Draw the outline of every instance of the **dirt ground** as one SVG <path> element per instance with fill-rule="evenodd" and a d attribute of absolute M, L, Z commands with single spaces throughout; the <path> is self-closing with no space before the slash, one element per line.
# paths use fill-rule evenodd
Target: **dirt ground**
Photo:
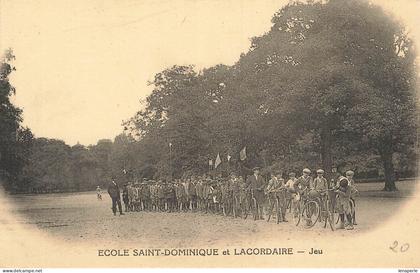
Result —
<path fill-rule="evenodd" d="M 95 192 L 35 195 L 10 195 L 5 198 L 9 205 L 9 213 L 20 215 L 18 222 L 25 226 L 34 227 L 58 239 L 68 243 L 88 242 L 93 247 L 121 246 L 164 247 L 187 247 L 203 245 L 210 247 L 222 244 L 228 246 L 242 245 L 255 240 L 256 238 L 269 241 L 273 236 L 281 237 L 287 241 L 301 238 L 303 234 L 310 234 L 314 242 L 326 236 L 333 238 L 353 236 L 372 230 L 390 217 L 396 214 L 402 204 L 409 198 L 416 198 L 413 193 L 415 181 L 409 180 L 396 183 L 401 192 L 392 194 L 381 193 L 382 183 L 359 184 L 358 188 L 361 193 L 357 200 L 357 218 L 358 224 L 353 231 L 340 230 L 334 232 L 329 229 L 324 229 L 321 223 L 310 229 L 294 226 L 292 222 L 276 224 L 274 220 L 268 223 L 264 221 L 254 221 L 249 217 L 245 219 L 225 217 L 218 215 L 198 213 L 169 213 L 147 212 L 134 212 L 121 216 L 113 216 L 111 209 L 111 201 L 108 195 L 103 193 L 103 201 L 97 201 Z M 12 228 L 13 223 L 4 223 Z"/>

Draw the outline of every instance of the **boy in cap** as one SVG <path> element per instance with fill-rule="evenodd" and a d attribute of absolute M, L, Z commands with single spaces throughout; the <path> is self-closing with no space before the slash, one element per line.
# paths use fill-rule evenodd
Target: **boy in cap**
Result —
<path fill-rule="evenodd" d="M 139 210 L 140 212 L 140 202 L 141 198 L 140 193 L 140 184 L 138 181 L 134 186 L 134 201 L 133 203 L 134 211 L 138 212 Z"/>
<path fill-rule="evenodd" d="M 311 185 L 313 184 L 313 180 L 311 176 L 310 177 L 311 172 L 310 169 L 306 168 L 304 168 L 302 174 L 302 176 L 297 179 L 295 183 L 295 189 L 296 187 L 298 188 L 301 195 L 304 195 L 309 190 Z"/>
<path fill-rule="evenodd" d="M 129 204 L 128 207 L 129 211 L 134 211 L 134 207 L 133 209 L 134 203 L 134 191 L 133 184 L 134 183 L 130 182 L 127 187 L 128 193 Z"/>
<path fill-rule="evenodd" d="M 317 173 L 317 177 L 313 180 L 313 183 L 311 188 L 317 191 L 318 192 L 325 192 L 327 189 L 328 188 L 327 181 L 324 177 L 324 170 L 320 169 L 318 169 L 316 173 Z"/>
<path fill-rule="evenodd" d="M 353 176 L 354 178 L 354 172 L 350 170 L 346 171 L 346 177 L 349 183 L 349 186 L 353 186 L 354 185 L 354 181 Z"/>
<path fill-rule="evenodd" d="M 190 202 L 191 209 L 192 211 L 196 211 L 197 209 L 197 196 L 196 179 L 197 178 L 193 177 L 188 181 L 189 183 L 188 190 L 188 194 Z"/>
<path fill-rule="evenodd" d="M 350 203 L 351 189 L 349 185 L 349 182 L 346 177 L 342 176 L 337 180 L 339 185 L 336 191 L 337 195 L 338 195 L 337 202 L 337 210 L 339 214 L 340 219 L 340 223 L 337 229 L 344 229 L 345 227 L 345 216 L 347 217 L 348 225 L 346 228 L 348 230 L 352 230 L 353 226 L 352 217 L 350 209 Z"/>
<path fill-rule="evenodd" d="M 297 179 L 296 178 L 296 174 L 294 172 L 290 172 L 289 174 L 289 178 L 285 185 L 286 188 L 291 189 L 289 188 L 294 188 L 294 185 Z"/>
<path fill-rule="evenodd" d="M 299 201 L 299 197 L 296 188 L 295 190 L 295 185 L 296 179 L 297 181 L 296 175 L 294 172 L 290 172 L 289 175 L 289 179 L 286 183 L 285 186 L 287 190 L 287 197 L 288 201 L 290 204 L 290 210 L 291 212 L 294 207 L 295 209 L 298 201 Z"/>
<path fill-rule="evenodd" d="M 285 215 L 286 215 L 287 205 L 287 189 L 285 186 L 285 181 L 282 176 L 282 172 L 278 171 L 280 172 L 277 172 L 276 177 L 281 185 L 277 194 L 277 196 L 279 199 L 279 204 L 280 206 L 282 219 L 280 219 L 284 222 L 288 222 Z"/>
<path fill-rule="evenodd" d="M 268 198 L 271 205 L 270 206 L 270 213 L 271 215 L 274 204 L 277 200 L 278 197 L 279 203 L 279 207 L 281 219 L 278 220 L 282 221 L 287 222 L 285 219 L 285 198 L 284 191 L 280 190 L 285 188 L 284 184 L 284 180 L 281 176 L 281 172 L 277 172 L 276 175 L 272 174 L 267 186 L 265 190 L 266 195 L 268 195 Z"/>
<path fill-rule="evenodd" d="M 143 209 L 144 210 L 149 210 L 150 208 L 150 187 L 148 182 L 144 181 L 144 182 L 141 189 L 141 198 Z"/>
<path fill-rule="evenodd" d="M 197 183 L 196 182 L 196 187 L 197 205 L 197 209 L 201 211 L 203 211 L 204 206 L 203 205 L 203 181 L 204 177 L 199 177 Z"/>
<path fill-rule="evenodd" d="M 233 216 L 237 216 L 240 204 L 240 189 L 239 180 L 236 174 L 234 173 L 231 174 L 230 182 L 232 194 L 232 210 L 235 210 L 235 215 Z"/>
<path fill-rule="evenodd" d="M 295 188 L 301 196 L 307 196 L 311 186 L 312 184 L 313 186 L 313 180 L 311 176 L 310 177 L 311 172 L 310 169 L 306 168 L 304 168 L 303 171 L 303 173 L 301 177 L 299 177 L 295 183 Z M 310 219 L 308 218 L 306 222 L 307 225 L 310 226 L 312 224 Z"/>
<path fill-rule="evenodd" d="M 129 210 L 129 205 L 128 188 L 128 184 L 124 184 L 123 187 L 122 197 L 124 205 L 125 212 L 128 212 Z"/>
<path fill-rule="evenodd" d="M 102 200 L 102 191 L 99 185 L 98 185 L 96 189 L 97 197 L 98 200 Z"/>
<path fill-rule="evenodd" d="M 353 180 L 354 174 L 354 172 L 350 170 L 349 169 L 346 173 L 346 177 L 349 182 L 349 185 L 351 190 L 351 194 L 350 198 L 354 205 L 352 213 L 352 218 L 354 226 L 355 225 L 357 225 L 356 221 L 355 212 L 355 208 L 356 206 L 354 197 L 358 194 L 358 191 L 355 185 L 354 178 Z"/>
<path fill-rule="evenodd" d="M 158 205 L 159 211 L 164 211 L 165 209 L 165 194 L 162 180 L 159 180 L 157 184 L 158 185 L 157 187 Z"/>

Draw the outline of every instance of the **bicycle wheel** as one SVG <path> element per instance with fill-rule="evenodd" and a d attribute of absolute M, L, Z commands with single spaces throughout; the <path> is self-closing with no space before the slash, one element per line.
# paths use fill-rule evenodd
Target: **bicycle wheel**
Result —
<path fill-rule="evenodd" d="M 312 200 L 305 203 L 302 213 L 302 215 L 306 221 L 306 227 L 309 228 L 313 227 L 315 225 L 319 218 L 320 210 L 319 206 L 317 202 Z"/>
<path fill-rule="evenodd" d="M 233 217 L 236 218 L 238 213 L 238 201 L 236 195 L 233 200 L 233 209 L 232 207 L 233 213 Z"/>
<path fill-rule="evenodd" d="M 269 200 L 269 205 L 270 209 L 267 217 L 267 222 L 268 222 L 270 221 L 271 217 L 274 207 L 275 204 L 270 201 L 270 198 Z"/>
<path fill-rule="evenodd" d="M 249 211 L 249 206 L 246 201 L 245 203 L 244 201 L 244 204 L 242 204 L 242 210 L 241 212 L 244 219 L 248 219 L 247 218 Z"/>
<path fill-rule="evenodd" d="M 352 219 L 352 224 L 355 224 L 355 203 L 353 199 L 350 199 L 350 212 Z"/>
<path fill-rule="evenodd" d="M 337 220 L 336 218 L 336 223 L 334 224 L 338 224 L 340 220 L 339 214 L 336 210 L 332 213 L 336 214 L 337 218 L 336 216 Z M 338 200 L 339 198 L 337 195 L 335 204 L 338 204 Z"/>
<path fill-rule="evenodd" d="M 252 198 L 252 209 L 253 217 L 254 221 L 258 220 L 259 216 L 258 218 L 258 207 L 257 202 L 255 198 Z"/>
<path fill-rule="evenodd" d="M 276 221 L 278 225 L 280 222 L 281 217 L 282 219 L 282 212 L 280 208 L 279 200 L 280 199 L 276 198 L 275 207 L 276 217 Z"/>
<path fill-rule="evenodd" d="M 241 203 L 241 213 L 243 217 L 243 219 L 247 219 L 247 217 L 251 208 L 250 201 L 248 197 L 247 197 L 243 198 L 243 199 Z"/>
<path fill-rule="evenodd" d="M 298 226 L 300 222 L 302 214 L 301 210 L 301 206 L 300 202 L 292 206 L 292 210 L 293 222 L 295 225 L 296 226 Z"/>

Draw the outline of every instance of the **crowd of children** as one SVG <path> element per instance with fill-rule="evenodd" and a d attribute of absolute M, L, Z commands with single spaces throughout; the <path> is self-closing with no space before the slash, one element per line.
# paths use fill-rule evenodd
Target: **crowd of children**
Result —
<path fill-rule="evenodd" d="M 228 178 L 217 177 L 213 178 L 208 175 L 186 177 L 169 181 L 163 179 L 157 180 L 149 180 L 145 179 L 141 182 L 130 182 L 125 184 L 122 191 L 122 199 L 126 212 L 154 211 L 159 212 L 194 212 L 213 213 L 228 216 L 241 217 L 245 218 L 252 208 L 252 201 L 257 204 L 258 215 L 256 219 L 263 220 L 270 212 L 268 208 L 277 197 L 280 205 L 279 222 L 287 222 L 287 207 L 293 217 L 302 197 L 314 198 L 322 196 L 327 189 L 332 189 L 336 198 L 335 209 L 339 216 L 338 229 L 353 229 L 355 213 L 351 211 L 350 203 L 352 200 L 354 209 L 354 196 L 357 192 L 354 183 L 352 171 L 347 171 L 345 176 L 338 175 L 330 181 L 324 178 L 324 170 L 317 170 L 315 178 L 311 176 L 311 171 L 307 168 L 303 169 L 302 176 L 297 178 L 294 172 L 289 173 L 286 182 L 281 172 L 272 173 L 268 183 L 260 174 L 260 168 L 253 168 L 254 174 L 245 178 L 233 172 Z"/>

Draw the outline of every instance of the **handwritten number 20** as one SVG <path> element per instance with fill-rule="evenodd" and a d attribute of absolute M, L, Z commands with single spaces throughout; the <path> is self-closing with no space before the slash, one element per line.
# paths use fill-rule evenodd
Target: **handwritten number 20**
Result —
<path fill-rule="evenodd" d="M 398 249 L 399 244 L 398 241 L 394 241 L 393 245 L 391 246 L 390 247 L 391 250 L 395 252 L 405 252 L 409 249 L 409 245 L 408 243 L 402 244 Z"/>

